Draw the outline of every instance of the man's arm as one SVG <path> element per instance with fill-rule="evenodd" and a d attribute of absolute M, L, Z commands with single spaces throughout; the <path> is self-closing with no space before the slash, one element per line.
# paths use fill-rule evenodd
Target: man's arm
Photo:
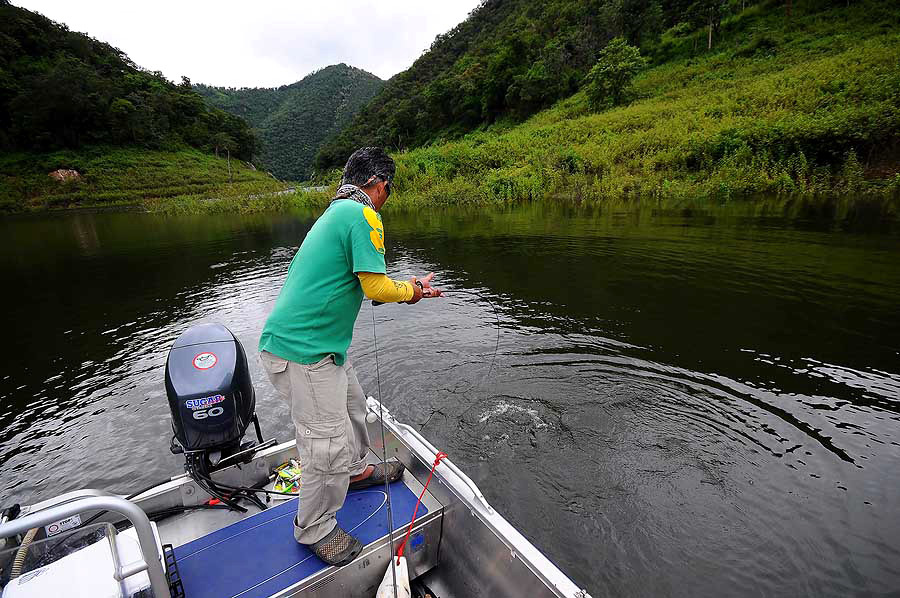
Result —
<path fill-rule="evenodd" d="M 434 275 L 432 272 L 420 281 L 413 277 L 408 282 L 394 280 L 381 273 L 359 272 L 357 274 L 365 294 L 371 299 L 381 302 L 404 302 L 413 304 L 424 298 L 438 297 L 442 294 L 440 290 L 431 286 L 430 282 Z"/>
<path fill-rule="evenodd" d="M 414 299 L 415 294 L 415 290 L 419 289 L 421 297 L 421 290 L 417 286 L 410 282 L 393 280 L 384 274 L 367 272 L 359 272 L 357 275 L 359 279 L 363 290 L 366 296 L 373 300 L 385 303 L 407 301 Z"/>

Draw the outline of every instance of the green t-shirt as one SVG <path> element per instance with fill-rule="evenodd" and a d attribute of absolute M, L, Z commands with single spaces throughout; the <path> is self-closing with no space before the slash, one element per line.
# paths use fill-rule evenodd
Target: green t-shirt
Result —
<path fill-rule="evenodd" d="M 386 273 L 384 254 L 384 235 L 381 217 L 372 209 L 354 201 L 345 199 L 334 201 L 312 227 L 292 261 L 285 282 L 262 331 L 259 348 L 285 359 L 304 364 L 314 363 L 332 353 L 337 365 L 343 364 L 352 338 L 353 327 L 364 296 L 360 283 L 355 273 L 361 272 Z"/>

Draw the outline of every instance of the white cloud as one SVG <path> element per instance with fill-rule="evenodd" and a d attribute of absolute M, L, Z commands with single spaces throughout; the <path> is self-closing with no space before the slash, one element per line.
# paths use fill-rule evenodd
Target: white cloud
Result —
<path fill-rule="evenodd" d="M 137 64 L 147 69 L 160 71 L 176 82 L 185 74 L 194 82 L 236 87 L 277 86 L 294 82 L 316 69 L 342 62 L 367 70 L 385 79 L 408 68 L 439 34 L 444 33 L 466 18 L 479 0 L 339 0 L 313 3 L 296 0 L 261 0 L 254 2 L 195 0 L 159 0 L 152 2 L 85 0 L 13 0 L 16 5 L 39 12 L 75 31 L 84 32 L 121 49 Z"/>

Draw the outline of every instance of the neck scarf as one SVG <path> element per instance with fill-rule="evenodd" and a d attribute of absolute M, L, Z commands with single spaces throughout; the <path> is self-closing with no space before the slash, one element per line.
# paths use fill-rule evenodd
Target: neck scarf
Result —
<path fill-rule="evenodd" d="M 350 199 L 375 210 L 375 207 L 371 199 L 363 190 L 356 186 L 351 184 L 346 184 L 339 187 L 335 196 L 332 200 L 333 201 L 340 199 Z"/>

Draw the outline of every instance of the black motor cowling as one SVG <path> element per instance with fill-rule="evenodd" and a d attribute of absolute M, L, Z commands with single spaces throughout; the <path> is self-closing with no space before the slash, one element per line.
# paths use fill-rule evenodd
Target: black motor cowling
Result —
<path fill-rule="evenodd" d="M 192 326 L 177 338 L 168 355 L 165 376 L 166 390 L 173 420 L 175 439 L 184 452 L 202 451 L 230 453 L 239 448 L 241 440 L 248 426 L 255 421 L 255 394 L 251 381 L 246 355 L 242 346 L 230 330 L 221 324 L 210 323 Z"/>

